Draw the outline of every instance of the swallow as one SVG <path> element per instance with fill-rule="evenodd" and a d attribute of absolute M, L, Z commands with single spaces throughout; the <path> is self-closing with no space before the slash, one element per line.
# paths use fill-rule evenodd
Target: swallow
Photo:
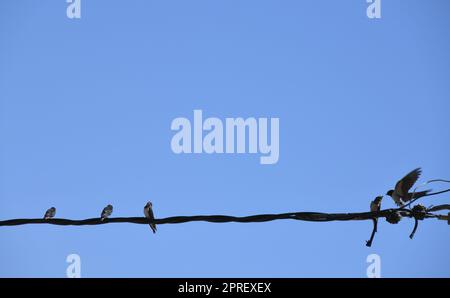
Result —
<path fill-rule="evenodd" d="M 148 201 L 144 208 L 144 213 L 145 217 L 151 220 L 154 220 L 154 214 L 152 208 L 152 203 Z M 157 229 L 155 224 L 153 223 L 149 223 L 151 230 L 152 228 L 153 233 L 156 233 Z"/>
<path fill-rule="evenodd" d="M 370 204 L 370 211 L 373 212 L 377 212 L 381 210 L 381 202 L 383 198 L 382 196 L 377 196 Z"/>
<path fill-rule="evenodd" d="M 370 211 L 373 212 L 377 212 L 381 210 L 381 202 L 383 198 L 383 196 L 377 196 L 370 204 Z M 373 218 L 373 219 L 376 225 L 378 221 L 378 218 Z M 375 224 L 375 232 L 377 232 L 377 227 Z"/>
<path fill-rule="evenodd" d="M 52 218 L 55 217 L 56 213 L 56 208 L 54 207 L 50 207 L 52 208 L 49 208 L 46 212 L 44 216 L 44 219 L 47 220 Z"/>
<path fill-rule="evenodd" d="M 111 215 L 113 211 L 113 206 L 109 204 L 102 210 L 101 217 L 101 221 L 103 221 L 103 220 Z"/>
<path fill-rule="evenodd" d="M 415 199 L 422 197 L 428 194 L 432 190 L 427 190 L 419 192 L 409 193 L 410 190 L 419 178 L 421 174 L 421 168 L 417 168 L 412 171 L 396 183 L 395 188 L 388 191 L 386 195 L 390 196 L 398 206 L 402 206 L 408 201 L 414 198 Z"/>

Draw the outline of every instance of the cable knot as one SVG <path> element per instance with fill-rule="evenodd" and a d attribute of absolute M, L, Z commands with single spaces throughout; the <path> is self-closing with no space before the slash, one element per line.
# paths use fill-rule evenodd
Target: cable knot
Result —
<path fill-rule="evenodd" d="M 415 205 L 411 210 L 412 215 L 415 219 L 420 220 L 424 220 L 427 214 L 427 209 L 425 206 L 418 204 L 419 205 Z"/>
<path fill-rule="evenodd" d="M 400 221 L 402 217 L 399 211 L 392 210 L 386 217 L 386 221 L 392 224 L 398 224 Z"/>

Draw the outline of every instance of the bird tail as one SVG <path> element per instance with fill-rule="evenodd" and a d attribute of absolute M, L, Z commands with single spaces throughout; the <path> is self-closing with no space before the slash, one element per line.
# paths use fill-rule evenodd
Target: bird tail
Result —
<path fill-rule="evenodd" d="M 156 233 L 157 229 L 155 224 L 151 224 L 149 225 L 153 232 L 154 233 Z"/>
<path fill-rule="evenodd" d="M 414 193 L 414 198 L 420 198 L 426 196 L 430 191 L 431 193 L 431 189 L 427 190 L 419 192 Z"/>
<path fill-rule="evenodd" d="M 405 201 L 408 201 L 412 199 L 417 199 L 428 195 L 432 190 L 431 189 L 427 190 L 413 193 L 410 193 L 409 196 L 408 200 Z"/>

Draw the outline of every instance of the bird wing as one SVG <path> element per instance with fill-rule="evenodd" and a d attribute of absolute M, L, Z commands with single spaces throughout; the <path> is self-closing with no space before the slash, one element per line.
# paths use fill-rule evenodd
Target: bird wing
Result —
<path fill-rule="evenodd" d="M 397 183 L 395 187 L 395 191 L 402 196 L 405 196 L 416 182 L 420 176 L 421 174 L 421 168 L 417 168 L 415 169 L 409 173 L 399 181 Z"/>
<path fill-rule="evenodd" d="M 154 219 L 154 216 L 152 208 L 144 208 L 144 215 L 149 219 Z M 154 223 L 150 223 L 149 225 L 153 232 L 153 234 L 154 232 L 155 234 L 157 229 L 155 224 Z"/>
<path fill-rule="evenodd" d="M 152 208 L 149 208 L 148 210 L 149 218 L 154 219 L 154 214 Z"/>
<path fill-rule="evenodd" d="M 154 216 L 153 212 L 151 208 L 144 208 L 144 213 L 145 217 L 150 218 L 148 219 L 153 219 L 154 217 Z"/>
<path fill-rule="evenodd" d="M 370 211 L 372 212 L 376 211 L 376 205 L 374 201 L 372 201 L 370 205 Z"/>

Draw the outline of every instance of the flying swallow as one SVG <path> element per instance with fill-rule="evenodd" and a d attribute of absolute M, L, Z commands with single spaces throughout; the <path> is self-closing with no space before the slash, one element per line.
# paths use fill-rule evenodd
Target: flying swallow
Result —
<path fill-rule="evenodd" d="M 154 218 L 154 214 L 152 208 L 152 204 L 153 203 L 149 202 L 145 205 L 144 210 L 144 214 L 146 218 L 153 220 Z M 151 230 L 152 228 L 153 233 L 157 233 L 156 232 L 157 229 L 155 224 L 153 223 L 149 223 Z"/>
<path fill-rule="evenodd" d="M 398 206 L 403 206 L 407 201 L 425 196 L 425 195 L 432 190 L 428 190 L 419 192 L 409 193 L 409 191 L 417 181 L 421 174 L 421 168 L 417 168 L 409 173 L 399 181 L 396 183 L 395 188 L 388 191 L 386 195 L 390 196 Z"/>
<path fill-rule="evenodd" d="M 383 198 L 382 196 L 378 196 L 371 202 L 370 207 L 370 211 L 372 212 L 376 212 L 381 210 L 381 202 Z"/>
<path fill-rule="evenodd" d="M 50 207 L 52 208 L 49 208 L 46 212 L 44 216 L 44 219 L 47 219 L 45 220 L 53 218 L 56 214 L 56 208 L 54 207 Z"/>
<path fill-rule="evenodd" d="M 103 221 L 103 220 L 111 215 L 113 211 L 113 206 L 109 204 L 109 205 L 106 206 L 103 210 L 101 214 L 101 221 Z"/>

